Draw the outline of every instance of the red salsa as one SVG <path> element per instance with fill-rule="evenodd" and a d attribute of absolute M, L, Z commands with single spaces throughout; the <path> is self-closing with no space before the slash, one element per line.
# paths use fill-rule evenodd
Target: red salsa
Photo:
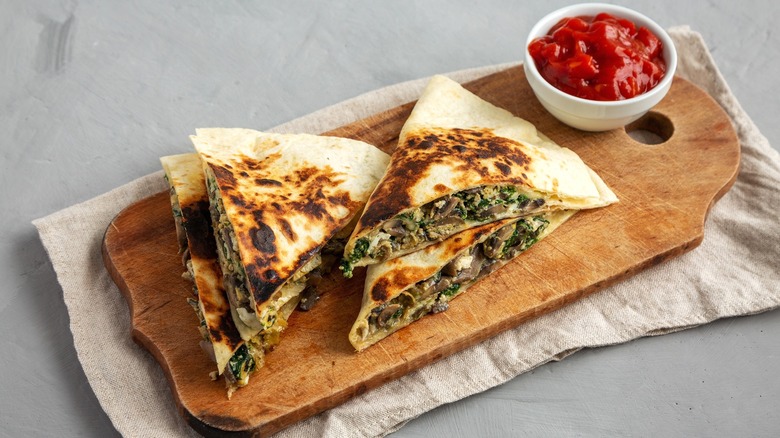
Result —
<path fill-rule="evenodd" d="M 660 82 L 666 70 L 661 40 L 645 27 L 637 28 L 633 22 L 604 13 L 593 16 L 584 16 L 565 18 L 556 24 L 546 35 L 533 40 L 528 49 L 540 73 L 550 84 L 571 95 L 592 100 L 611 101 L 628 99 L 648 91 Z"/>

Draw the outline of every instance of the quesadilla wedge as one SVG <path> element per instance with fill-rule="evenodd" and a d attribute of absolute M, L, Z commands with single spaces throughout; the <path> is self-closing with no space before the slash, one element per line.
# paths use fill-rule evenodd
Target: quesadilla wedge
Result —
<path fill-rule="evenodd" d="M 195 298 L 188 299 L 199 320 L 198 328 L 202 338 L 200 345 L 217 365 L 217 371 L 212 373 L 213 380 L 219 375 L 224 376 L 229 398 L 237 388 L 246 385 L 252 372 L 263 364 L 265 352 L 278 343 L 278 331 L 261 334 L 242 323 L 228 300 L 224 289 L 210 217 L 208 196 L 200 160 L 196 153 L 165 156 L 160 159 L 168 184 L 182 261 L 186 267 L 185 277 L 192 281 Z M 293 311 L 295 302 L 282 309 L 285 318 Z"/>
<path fill-rule="evenodd" d="M 444 76 L 435 76 L 430 81 L 404 125 L 387 171 L 371 196 L 345 249 L 342 269 L 348 278 L 353 267 L 373 264 L 416 251 L 463 230 L 501 219 L 532 215 L 554 210 L 596 208 L 615 202 L 617 198 L 601 179 L 572 151 L 558 145 L 542 134 L 530 123 L 485 101 Z"/>
<path fill-rule="evenodd" d="M 356 140 L 303 134 L 273 134 L 244 129 L 214 129 L 199 129 L 191 138 L 202 161 L 220 265 L 225 275 L 225 288 L 241 322 L 261 333 L 286 325 L 285 316 L 279 312 L 291 300 L 300 298 L 302 292 L 320 278 L 324 258 L 336 259 L 343 251 L 343 245 L 351 229 L 345 229 L 359 213 L 389 162 L 389 157 L 373 146 Z"/>
<path fill-rule="evenodd" d="M 505 219 L 465 230 L 443 241 L 428 246 L 421 250 L 368 267 L 361 310 L 349 334 L 349 340 L 356 350 L 361 351 L 393 333 L 430 313 L 437 313 L 447 310 L 450 301 L 467 290 L 472 284 L 501 267 L 542 239 L 573 215 L 577 210 L 559 210 L 521 218 Z"/>

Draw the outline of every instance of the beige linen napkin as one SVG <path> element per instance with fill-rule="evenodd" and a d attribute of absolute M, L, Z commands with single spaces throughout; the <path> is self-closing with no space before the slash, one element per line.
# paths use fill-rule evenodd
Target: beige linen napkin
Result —
<path fill-rule="evenodd" d="M 743 111 L 717 69 L 700 35 L 683 26 L 671 30 L 681 58 L 678 74 L 701 86 L 720 103 L 731 117 L 742 145 L 742 168 L 732 189 L 714 206 L 706 223 L 704 242 L 693 251 L 641 273 L 618 284 L 403 377 L 280 432 L 279 436 L 378 436 L 396 430 L 408 420 L 438 406 L 486 390 L 548 361 L 558 360 L 582 348 L 620 343 L 642 336 L 663 334 L 709 322 L 719 318 L 761 312 L 780 306 L 780 274 L 777 269 L 780 258 L 780 226 L 774 209 L 780 202 L 780 157 Z M 128 306 L 103 266 L 100 249 L 102 236 L 111 219 L 129 203 L 165 189 L 161 172 L 144 177 L 91 200 L 34 221 L 53 264 L 68 309 L 75 348 L 91 386 L 117 430 L 127 436 L 171 437 L 195 434 L 179 416 L 163 372 L 151 355 L 131 341 Z M 320 133 L 416 98 L 428 79 L 421 79 L 377 90 L 277 127 L 276 131 Z M 504 65 L 462 71 L 449 76 L 462 82 L 508 67 Z M 122 367 L 104 367 L 107 360 Z"/>

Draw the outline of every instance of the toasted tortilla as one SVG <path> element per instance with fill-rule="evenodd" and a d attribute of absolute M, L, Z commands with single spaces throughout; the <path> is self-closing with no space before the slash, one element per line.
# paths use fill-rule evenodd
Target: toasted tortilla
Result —
<path fill-rule="evenodd" d="M 238 319 L 238 328 L 232 316 L 231 309 L 222 284 L 222 272 L 219 266 L 209 213 L 209 202 L 199 158 L 197 154 L 192 153 L 162 157 L 160 160 L 169 184 L 175 192 L 175 199 L 172 203 L 175 212 L 177 202 L 181 217 L 181 223 L 186 234 L 187 246 L 185 250 L 185 259 L 188 252 L 190 264 L 190 274 L 198 300 L 197 306 L 200 314 L 204 337 L 211 344 L 219 375 L 223 373 L 231 357 L 244 342 L 240 330 L 249 331 Z"/>
<path fill-rule="evenodd" d="M 239 318 L 252 327 L 267 330 L 276 324 L 278 310 L 291 299 L 299 297 L 307 277 L 320 263 L 320 250 L 361 211 L 367 199 L 384 172 L 389 160 L 387 155 L 372 145 L 351 139 L 303 134 L 274 134 L 245 129 L 197 129 L 197 134 L 191 138 L 201 158 L 208 188 L 213 192 L 212 209 L 216 200 L 222 216 L 229 221 L 230 240 L 235 253 L 240 259 L 237 269 L 242 269 L 246 279 L 239 289 L 247 288 L 250 305 L 239 308 Z"/>
<path fill-rule="evenodd" d="M 463 293 L 473 284 L 506 264 L 553 231 L 574 214 L 577 210 L 560 210 L 541 214 L 535 217 L 505 219 L 465 230 L 443 241 L 430 245 L 419 251 L 368 266 L 361 309 L 349 335 L 349 340 L 356 350 L 361 351 L 400 329 L 429 314 L 445 311 L 452 299 Z M 527 240 L 514 241 L 511 247 L 499 237 L 503 230 L 534 228 Z M 462 276 L 463 271 L 474 269 L 470 275 Z M 496 258 L 484 256 L 487 251 Z M 529 226 L 534 221 L 542 226 Z M 499 244 L 488 249 L 494 242 Z"/>
<path fill-rule="evenodd" d="M 597 208 L 616 202 L 617 198 L 597 174 L 593 171 L 571 150 L 561 147 L 539 132 L 531 123 L 485 101 L 444 76 L 433 76 L 404 125 L 387 171 L 371 196 L 345 249 L 346 271 L 353 266 L 368 265 L 416 251 L 458 232 L 492 221 L 555 210 Z M 441 207 L 446 209 L 446 199 L 485 189 L 496 194 L 484 208 L 494 207 L 503 201 L 498 193 L 507 190 L 513 191 L 513 201 L 521 201 L 526 204 L 514 203 L 507 211 L 489 214 L 486 218 L 469 217 L 466 211 L 462 212 L 463 222 L 426 232 L 427 237 L 413 242 L 407 247 L 382 249 L 383 235 L 389 225 L 404 215 L 417 215 L 410 226 L 415 227 Z M 469 211 L 475 216 L 481 215 L 484 211 Z"/>

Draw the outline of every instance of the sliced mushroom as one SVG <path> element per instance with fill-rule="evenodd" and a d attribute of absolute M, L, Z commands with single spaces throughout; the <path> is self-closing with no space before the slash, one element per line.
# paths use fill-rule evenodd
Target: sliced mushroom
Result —
<path fill-rule="evenodd" d="M 404 236 L 407 232 L 404 226 L 404 223 L 401 219 L 395 218 L 389 220 L 385 222 L 382 228 L 385 232 L 391 235 L 391 236 L 400 237 Z"/>
<path fill-rule="evenodd" d="M 434 222 L 433 226 L 438 228 L 439 227 L 450 226 L 448 225 L 458 226 L 463 225 L 465 221 L 457 215 L 455 216 L 445 217 Z"/>
<path fill-rule="evenodd" d="M 472 256 L 476 250 L 476 246 L 469 250 L 465 251 L 455 258 L 442 268 L 441 272 L 443 275 L 447 275 L 453 277 L 457 276 L 459 266 L 464 258 Z"/>
<path fill-rule="evenodd" d="M 451 276 L 453 277 L 457 275 L 458 270 L 457 268 L 463 258 L 468 256 L 468 254 L 464 253 L 451 261 L 443 267 L 441 271 L 443 275 Z"/>
<path fill-rule="evenodd" d="M 402 308 L 399 304 L 393 304 L 388 306 L 383 310 L 379 314 L 377 318 L 377 323 L 379 327 L 386 327 L 391 318 Z"/>
<path fill-rule="evenodd" d="M 318 293 L 317 289 L 314 285 L 308 284 L 301 294 L 301 299 L 299 303 L 298 308 L 303 311 L 308 311 L 319 301 L 320 297 Z"/>
<path fill-rule="evenodd" d="M 446 276 L 442 276 L 440 280 L 431 288 L 431 292 L 434 293 L 438 293 L 446 289 L 451 286 L 453 282 L 453 278 L 451 277 Z"/>
<path fill-rule="evenodd" d="M 433 276 L 416 287 L 415 285 L 418 296 L 417 300 L 422 301 L 434 294 L 434 286 L 437 280 Z"/>
<path fill-rule="evenodd" d="M 507 206 L 502 204 L 497 204 L 487 209 L 480 213 L 480 216 L 485 218 L 494 217 L 504 213 L 507 211 Z"/>
<path fill-rule="evenodd" d="M 323 248 L 322 253 L 325 254 L 339 254 L 337 255 L 343 254 L 345 245 L 345 240 L 341 238 L 333 238 L 327 242 Z"/>
<path fill-rule="evenodd" d="M 322 265 L 320 265 L 310 271 L 306 276 L 306 285 L 315 287 L 319 286 L 320 282 L 322 282 Z"/>
<path fill-rule="evenodd" d="M 235 301 L 234 305 L 238 307 L 245 307 L 250 310 L 252 307 L 242 279 L 235 275 L 230 275 L 225 277 L 225 285 L 231 293 L 228 293 L 229 299 L 233 296 L 235 296 Z"/>
<path fill-rule="evenodd" d="M 237 377 L 234 375 L 230 366 L 226 366 L 224 371 L 223 374 L 225 377 L 228 386 L 235 386 L 238 384 Z"/>
<path fill-rule="evenodd" d="M 187 247 L 182 254 L 181 260 L 183 265 L 186 267 L 187 265 L 187 261 L 190 260 L 190 251 L 189 247 Z"/>
<path fill-rule="evenodd" d="M 372 256 L 373 257 L 379 260 L 384 260 L 391 254 L 393 249 L 393 245 L 390 240 L 384 240 L 379 243 Z"/>
<path fill-rule="evenodd" d="M 482 245 L 484 253 L 486 256 L 492 259 L 496 259 L 500 257 L 500 250 L 503 244 L 496 236 L 491 236 Z"/>
<path fill-rule="evenodd" d="M 507 241 L 514 234 L 516 222 L 503 227 L 496 232 L 495 235 L 501 242 Z"/>
<path fill-rule="evenodd" d="M 485 254 L 483 254 L 483 251 L 477 248 L 472 255 L 472 261 L 469 267 L 464 269 L 459 272 L 457 276 L 454 280 L 461 284 L 466 282 L 472 280 L 477 277 L 481 270 L 483 262 L 485 261 Z"/>
<path fill-rule="evenodd" d="M 524 198 L 518 205 L 520 209 L 525 210 L 531 202 L 529 198 Z"/>
<path fill-rule="evenodd" d="M 458 205 L 461 201 L 458 197 L 450 196 L 446 201 L 436 212 L 433 217 L 433 219 L 439 219 L 443 217 L 449 216 L 452 212 Z"/>
<path fill-rule="evenodd" d="M 420 284 L 420 288 L 424 290 L 430 289 L 438 280 L 439 279 L 434 276 L 429 278 Z"/>
<path fill-rule="evenodd" d="M 486 241 L 483 245 L 484 254 L 488 257 L 494 259 L 502 258 L 502 248 L 504 248 L 505 242 L 511 238 L 515 229 L 515 224 L 510 224 L 500 229 L 489 238 Z"/>

